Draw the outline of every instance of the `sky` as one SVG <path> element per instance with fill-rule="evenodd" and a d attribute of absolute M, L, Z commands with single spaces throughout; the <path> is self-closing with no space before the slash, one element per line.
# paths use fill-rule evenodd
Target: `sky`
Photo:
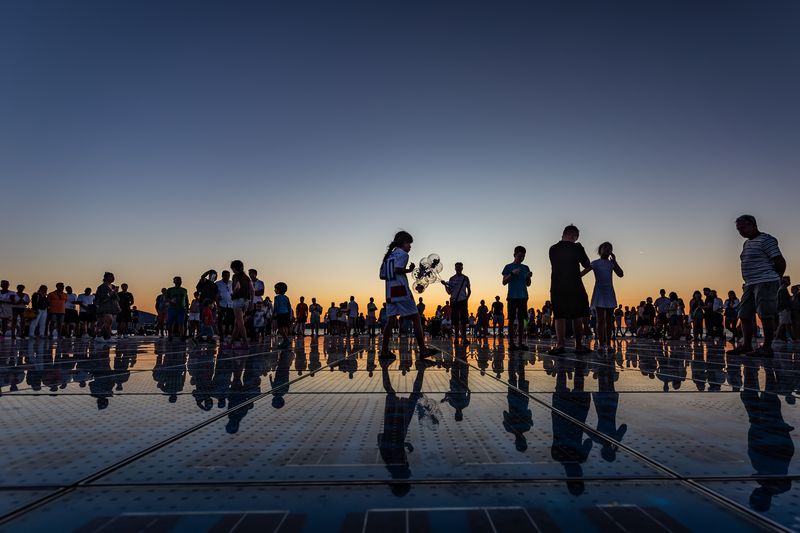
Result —
<path fill-rule="evenodd" d="M 284 280 L 294 301 L 301 295 L 327 302 L 384 297 L 377 270 L 387 244 L 400 228 L 414 234 L 413 261 L 438 252 L 451 275 L 454 261 L 462 261 L 473 285 L 472 309 L 481 298 L 505 297 L 500 274 L 517 244 L 526 245 L 533 278 L 531 305 L 539 308 L 548 295 L 550 268 L 546 252 L 566 224 L 575 223 L 592 258 L 599 243 L 610 240 L 626 276 L 615 281 L 620 303 L 632 304 L 664 287 L 687 297 L 694 288 L 741 289 L 738 257 L 742 242 L 733 225 L 738 214 L 753 213 L 762 229 L 778 238 L 794 278 L 800 279 L 800 212 L 798 207 L 800 156 L 800 3 L 793 1 L 555 1 L 215 2 L 19 0 L 0 3 L 0 177 L 3 207 L 0 211 L 0 277 L 31 288 L 63 281 L 78 290 L 99 285 L 104 270 L 129 284 L 142 309 L 151 310 L 156 293 L 180 274 L 191 287 L 206 268 L 223 269 L 235 258 L 256 269 L 268 287 Z M 422 294 L 429 304 L 444 303 L 445 291 L 437 286 Z"/>

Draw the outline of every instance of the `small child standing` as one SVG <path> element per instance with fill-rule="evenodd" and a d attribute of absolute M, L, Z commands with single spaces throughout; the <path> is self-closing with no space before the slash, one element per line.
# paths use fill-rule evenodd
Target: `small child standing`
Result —
<path fill-rule="evenodd" d="M 199 326 L 201 322 L 201 303 L 199 299 L 199 292 L 195 291 L 193 294 L 193 298 L 190 304 L 188 319 L 189 326 L 187 334 L 190 338 L 199 336 Z"/>
<path fill-rule="evenodd" d="M 266 312 L 263 306 L 262 302 L 256 302 L 253 318 L 254 336 L 257 343 L 264 342 L 266 335 Z"/>
<path fill-rule="evenodd" d="M 201 325 L 199 336 L 201 338 L 205 338 L 206 342 L 214 343 L 214 320 L 213 301 L 207 298 L 203 303 L 203 307 L 201 313 Z"/>
<path fill-rule="evenodd" d="M 278 332 L 284 340 L 277 346 L 281 349 L 285 349 L 290 346 L 289 335 L 289 330 L 291 322 L 291 306 L 289 298 L 285 295 L 288 289 L 287 283 L 279 282 L 274 285 L 275 295 L 273 306 L 273 311 L 277 324 Z"/>

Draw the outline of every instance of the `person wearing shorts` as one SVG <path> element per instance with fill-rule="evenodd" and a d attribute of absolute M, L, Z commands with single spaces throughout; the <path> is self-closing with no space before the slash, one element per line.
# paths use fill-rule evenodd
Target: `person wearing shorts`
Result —
<path fill-rule="evenodd" d="M 287 284 L 283 282 L 279 282 L 274 285 L 275 296 L 273 305 L 273 309 L 278 331 L 277 333 L 282 337 L 282 341 L 278 346 L 279 349 L 287 349 L 290 345 L 289 337 L 291 322 L 291 304 L 289 299 L 286 295 L 288 288 Z"/>
<path fill-rule="evenodd" d="M 562 355 L 565 351 L 566 327 L 566 320 L 572 320 L 575 342 L 575 354 L 581 354 L 590 353 L 589 349 L 583 345 L 583 320 L 591 314 L 588 297 L 581 278 L 581 267 L 587 269 L 591 268 L 591 263 L 582 245 L 578 243 L 579 229 L 573 225 L 569 225 L 564 228 L 561 240 L 550 248 L 549 253 L 552 271 L 551 278 L 551 300 L 555 319 L 557 343 L 548 353 L 552 355 Z"/>
<path fill-rule="evenodd" d="M 165 294 L 165 298 L 168 304 L 166 325 L 168 332 L 168 340 L 172 340 L 174 332 L 182 338 L 185 338 L 185 328 L 186 318 L 189 307 L 188 291 L 182 287 L 182 278 L 176 275 L 173 279 L 174 286 L 168 289 Z"/>
<path fill-rule="evenodd" d="M 370 338 L 374 338 L 376 336 L 375 331 L 377 320 L 377 313 L 378 309 L 376 304 L 374 302 L 374 298 L 370 296 L 369 302 L 367 305 L 367 314 L 366 323 Z M 418 307 L 419 310 L 419 304 Z"/>
<path fill-rule="evenodd" d="M 237 347 L 243 349 L 248 347 L 247 340 L 247 335 L 244 318 L 245 313 L 253 301 L 253 297 L 254 291 L 251 279 L 244 271 L 244 266 L 241 260 L 235 260 L 231 262 L 230 267 L 233 272 L 231 299 L 231 306 L 234 316 L 234 323 L 231 338 L 231 343 L 229 347 L 233 347 L 235 342 L 239 341 Z M 223 272 L 223 281 L 225 278 L 225 272 Z"/>
<path fill-rule="evenodd" d="M 50 331 L 53 336 L 56 337 L 61 335 L 64 322 L 67 298 L 67 294 L 64 290 L 64 283 L 58 282 L 56 285 L 56 290 L 47 295 L 48 305 L 48 319 L 50 323 Z"/>
<path fill-rule="evenodd" d="M 309 306 L 311 333 L 313 336 L 318 337 L 320 328 L 321 318 L 323 311 L 322 306 L 312 296 L 312 304 Z"/>
<path fill-rule="evenodd" d="M 528 348 L 523 342 L 525 323 L 527 317 L 528 289 L 532 281 L 532 273 L 529 267 L 522 263 L 526 255 L 526 249 L 522 246 L 516 246 L 514 250 L 514 261 L 506 265 L 502 272 L 502 284 L 508 286 L 507 304 L 508 310 L 508 324 L 510 344 L 509 350 L 527 350 Z M 516 330 L 518 343 L 514 345 L 514 334 Z"/>
<path fill-rule="evenodd" d="M 500 300 L 500 296 L 496 296 L 491 308 L 492 312 L 492 318 L 493 336 L 498 337 L 498 328 L 499 330 L 499 336 L 503 338 L 504 318 L 504 304 Z"/>
<path fill-rule="evenodd" d="M 755 218 L 751 215 L 742 215 L 736 219 L 736 229 L 745 240 L 740 257 L 742 275 L 744 282 L 744 289 L 738 309 L 738 316 L 741 322 L 743 338 L 743 344 L 727 352 L 732 355 L 743 354 L 756 357 L 769 357 L 773 355 L 772 346 L 775 330 L 775 318 L 777 314 L 777 294 L 781 279 L 786 269 L 786 264 L 775 237 L 760 231 Z M 754 351 L 752 341 L 756 325 L 755 321 L 756 315 L 761 320 L 764 334 L 764 345 Z"/>
<path fill-rule="evenodd" d="M 359 314 L 359 308 L 358 304 L 355 300 L 355 296 L 350 296 L 349 302 L 347 304 L 347 323 L 346 325 L 347 331 L 346 335 L 349 337 L 352 329 L 353 335 L 358 335 L 357 321 Z"/>
<path fill-rule="evenodd" d="M 78 316 L 79 326 L 79 335 L 86 336 L 93 332 L 91 325 L 96 322 L 96 313 L 94 303 L 94 296 L 92 293 L 92 289 L 87 287 L 83 294 L 79 295 L 77 301 L 80 308 Z"/>
<path fill-rule="evenodd" d="M 295 310 L 296 326 L 296 334 L 304 338 L 306 326 L 308 320 L 309 310 L 309 306 L 305 302 L 304 296 L 301 296 L 299 302 L 296 306 Z"/>
<path fill-rule="evenodd" d="M 75 335 L 78 327 L 78 312 L 76 308 L 76 304 L 78 300 L 78 295 L 75 294 L 71 286 L 67 286 L 65 289 L 67 295 L 67 299 L 65 305 L 65 319 L 64 317 L 66 334 L 69 338 Z"/>
<path fill-rule="evenodd" d="M 442 281 L 449 296 L 452 310 L 451 317 L 454 333 L 454 344 L 459 346 L 459 333 L 465 346 L 468 344 L 467 337 L 468 309 L 468 300 L 471 294 L 471 286 L 469 277 L 463 274 L 463 263 L 459 262 L 455 263 L 455 274 L 447 281 Z"/>
<path fill-rule="evenodd" d="M 135 303 L 133 294 L 128 291 L 128 285 L 125 283 L 121 283 L 118 294 L 120 310 L 116 317 L 118 333 L 119 338 L 129 335 L 128 326 L 132 319 L 132 307 Z"/>

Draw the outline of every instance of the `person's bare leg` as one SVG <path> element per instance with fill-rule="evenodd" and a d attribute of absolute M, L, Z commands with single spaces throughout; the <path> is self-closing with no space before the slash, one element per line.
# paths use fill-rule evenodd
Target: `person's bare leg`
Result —
<path fill-rule="evenodd" d="M 573 320 L 573 327 L 575 338 L 575 345 L 576 349 L 583 347 L 583 319 L 579 319 Z"/>
<path fill-rule="evenodd" d="M 381 355 L 390 353 L 389 352 L 388 348 L 394 326 L 395 317 L 388 317 L 382 333 L 383 336 L 382 341 Z"/>
<path fill-rule="evenodd" d="M 557 348 L 565 348 L 566 323 L 566 319 L 555 319 L 555 326 L 557 341 Z"/>
<path fill-rule="evenodd" d="M 600 346 L 605 347 L 606 345 L 607 326 L 606 321 L 606 315 L 604 309 L 600 309 L 597 313 L 597 332 L 598 342 Z"/>
<path fill-rule="evenodd" d="M 428 349 L 427 348 L 424 337 L 424 332 L 422 327 L 421 320 L 419 315 L 413 315 L 412 322 L 416 339 L 421 353 Z"/>

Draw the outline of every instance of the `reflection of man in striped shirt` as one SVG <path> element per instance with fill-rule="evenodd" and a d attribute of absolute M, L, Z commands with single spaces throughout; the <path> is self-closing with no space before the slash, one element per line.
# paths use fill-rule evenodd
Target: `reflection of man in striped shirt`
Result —
<path fill-rule="evenodd" d="M 755 217 L 749 215 L 743 215 L 736 219 L 736 230 L 746 239 L 740 256 L 744 290 L 739 307 L 739 316 L 741 320 L 743 336 L 743 345 L 727 352 L 734 355 L 745 354 L 754 356 L 771 357 L 773 352 L 771 346 L 775 329 L 775 317 L 777 313 L 777 294 L 782 276 L 786 268 L 786 263 L 779 248 L 777 240 L 773 236 L 759 231 Z M 756 313 L 760 319 L 764 332 L 764 342 L 761 348 L 754 351 L 752 345 Z"/>

